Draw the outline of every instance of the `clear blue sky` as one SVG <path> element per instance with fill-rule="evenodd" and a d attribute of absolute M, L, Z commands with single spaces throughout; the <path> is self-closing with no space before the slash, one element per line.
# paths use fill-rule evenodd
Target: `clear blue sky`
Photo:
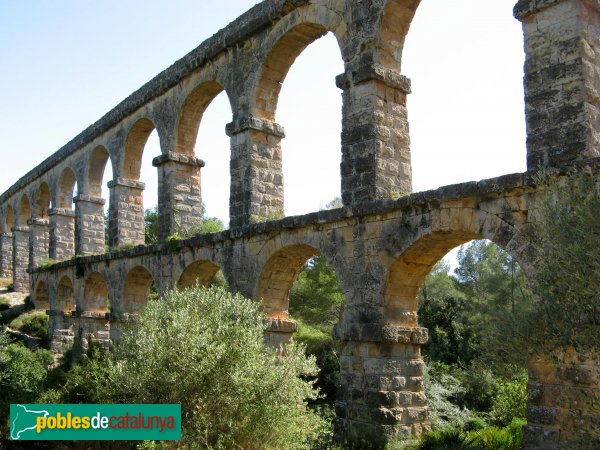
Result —
<path fill-rule="evenodd" d="M 193 0 L 104 0 L 92 3 L 76 0 L 34 1 L 26 0 L 0 1 L 0 84 L 2 92 L 0 111 L 1 150 L 4 170 L 0 176 L 0 193 L 147 81 L 257 2 L 250 0 L 223 0 L 216 2 Z M 414 185 L 415 191 L 525 170 L 525 132 L 522 78 L 523 48 L 521 26 L 512 16 L 513 0 L 423 0 L 405 45 L 402 72 L 413 80 L 413 92 L 408 101 L 412 146 Z M 282 89 L 277 119 L 286 129 L 287 137 L 283 142 L 287 215 L 315 211 L 339 194 L 341 92 L 335 86 L 334 77 L 344 70 L 335 39 L 330 35 L 309 46 L 292 67 Z M 195 154 L 208 163 L 203 172 L 203 195 L 209 214 L 227 220 L 229 142 L 223 127 L 232 117 L 224 93 L 211 104 L 201 125 Z M 147 184 L 144 203 L 147 208 L 156 205 L 156 172 L 149 162 L 159 154 L 157 139 L 151 138 L 145 149 L 142 178 Z"/>

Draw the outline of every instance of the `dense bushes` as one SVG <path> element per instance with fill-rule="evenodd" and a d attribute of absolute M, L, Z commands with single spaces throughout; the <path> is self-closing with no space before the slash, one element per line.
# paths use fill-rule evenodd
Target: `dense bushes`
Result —
<path fill-rule="evenodd" d="M 477 430 L 465 431 L 455 427 L 448 427 L 425 434 L 419 441 L 418 445 L 411 447 L 412 450 L 479 450 L 483 449 L 490 450 L 521 450 L 523 446 L 521 428 L 525 425 L 525 421 L 520 419 L 515 419 L 507 426 L 503 428 L 494 427 L 490 427 Z"/>
<path fill-rule="evenodd" d="M 263 340 L 264 324 L 257 304 L 238 295 L 233 296 L 221 288 L 206 289 L 198 287 L 182 292 L 170 291 L 163 298 L 149 301 L 139 324 L 125 333 L 113 352 L 109 354 L 95 352 L 70 368 L 60 390 L 48 396 L 72 402 L 157 403 L 182 403 L 183 445 L 190 445 L 194 448 L 307 448 L 317 436 L 322 419 L 306 408 L 306 400 L 316 398 L 316 392 L 306 377 L 314 376 L 317 370 L 314 360 L 305 357 L 303 348 L 295 345 L 287 347 L 285 359 L 277 359 L 274 350 L 266 347 Z"/>
<path fill-rule="evenodd" d="M 0 406 L 0 436 L 7 436 L 9 410 L 7 406 L 12 403 L 34 403 L 42 390 L 48 374 L 48 367 L 53 359 L 50 351 L 42 349 L 33 352 L 19 343 L 11 343 L 9 336 L 0 329 Z"/>
<path fill-rule="evenodd" d="M 38 338 L 46 339 L 48 327 L 49 318 L 45 311 L 34 310 L 21 315 L 11 321 L 9 327 Z"/>

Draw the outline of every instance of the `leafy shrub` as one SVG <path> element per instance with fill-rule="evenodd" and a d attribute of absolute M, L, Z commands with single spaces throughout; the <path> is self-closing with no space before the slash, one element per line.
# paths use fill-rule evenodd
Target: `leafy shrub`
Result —
<path fill-rule="evenodd" d="M 2 311 L 10 308 L 10 303 L 5 299 L 0 299 L 0 311 Z"/>
<path fill-rule="evenodd" d="M 523 445 L 523 441 L 521 429 L 526 422 L 524 420 L 515 419 L 506 428 L 490 427 L 484 428 L 480 430 L 467 432 L 459 427 L 447 427 L 441 430 L 432 431 L 421 436 L 417 445 L 409 448 L 413 450 L 451 450 L 455 449 L 476 450 L 484 449 L 487 450 L 520 450 Z"/>
<path fill-rule="evenodd" d="M 314 359 L 306 359 L 300 346 L 292 345 L 286 349 L 286 358 L 276 359 L 274 350 L 266 347 L 263 340 L 264 324 L 257 304 L 238 295 L 234 296 L 219 288 L 207 289 L 197 287 L 181 292 L 170 291 L 159 301 L 150 300 L 141 317 L 140 323 L 124 334 L 121 341 L 109 359 L 110 383 L 103 385 L 112 401 L 146 403 L 182 403 L 183 444 L 211 448 L 308 448 L 309 442 L 316 437 L 321 421 L 317 415 L 308 410 L 305 399 L 316 399 L 316 390 L 300 376 L 316 374 Z"/>
<path fill-rule="evenodd" d="M 468 446 L 467 448 L 474 449 L 499 450 L 520 450 L 523 446 L 522 428 L 526 422 L 521 419 L 514 419 L 507 428 L 488 427 L 477 432 L 469 433 L 467 438 Z"/>
<path fill-rule="evenodd" d="M 445 450 L 462 449 L 467 448 L 467 435 L 458 428 L 456 427 L 447 427 L 440 430 L 433 431 L 425 434 L 420 438 L 419 445 L 414 449 L 423 450 Z"/>
<path fill-rule="evenodd" d="M 507 426 L 515 419 L 525 419 L 526 415 L 527 389 L 527 374 L 525 370 L 521 370 L 515 379 L 504 381 L 499 384 L 499 390 L 494 398 L 490 414 L 490 419 L 493 424 L 501 426 Z"/>
<path fill-rule="evenodd" d="M 42 311 L 36 310 L 25 313 L 12 320 L 9 326 L 14 329 L 18 330 L 29 335 L 43 339 L 46 339 L 48 330 L 49 317 Z"/>
<path fill-rule="evenodd" d="M 335 341 L 331 335 L 311 326 L 300 320 L 297 320 L 298 326 L 298 330 L 294 335 L 294 340 L 299 343 L 305 345 L 307 354 L 314 356 L 319 369 L 319 373 L 316 382 L 316 386 L 327 401 L 331 401 L 335 400 L 336 391 L 340 382 L 339 349 L 339 343 Z"/>
<path fill-rule="evenodd" d="M 464 387 L 461 385 L 460 376 L 456 369 L 439 362 L 429 362 L 425 371 L 425 393 L 428 399 L 431 423 L 434 429 L 442 430 L 448 427 L 462 427 L 464 424 L 472 422 L 478 418 L 473 412 L 466 408 L 458 405 L 455 399 L 464 394 Z"/>
<path fill-rule="evenodd" d="M 473 365 L 468 369 L 463 372 L 461 378 L 461 383 L 464 390 L 456 398 L 457 403 L 467 408 L 482 412 L 489 412 L 492 407 L 495 397 L 498 391 L 500 382 L 498 378 L 490 369 L 482 367 L 479 365 Z"/>
<path fill-rule="evenodd" d="M 34 403 L 42 389 L 48 373 L 47 368 L 53 362 L 52 352 L 42 349 L 33 352 L 19 343 L 11 343 L 10 339 L 6 333 L 0 330 L 0 405 L 4 405 L 0 409 L 0 447 L 2 447 L 2 439 L 8 435 L 8 420 L 9 410 L 8 405 L 12 403 Z"/>

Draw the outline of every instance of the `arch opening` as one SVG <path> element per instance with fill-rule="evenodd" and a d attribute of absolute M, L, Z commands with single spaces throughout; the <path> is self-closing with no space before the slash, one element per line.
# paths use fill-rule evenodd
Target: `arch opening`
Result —
<path fill-rule="evenodd" d="M 320 255 L 319 249 L 303 244 L 299 244 L 285 247 L 273 254 L 266 263 L 261 274 L 256 298 L 262 301 L 268 324 L 267 342 L 277 347 L 288 342 L 292 338 L 306 345 L 307 353 L 315 357 L 320 370 L 316 383 L 325 398 L 326 402 L 331 404 L 336 399 L 338 386 L 340 381 L 339 342 L 334 339 L 334 327 L 340 320 L 345 302 L 345 297 L 335 270 L 326 257 Z"/>
<path fill-rule="evenodd" d="M 411 352 L 410 360 L 423 358 L 428 368 L 428 377 L 424 389 L 425 397 L 437 399 L 429 405 L 429 419 L 434 429 L 443 429 L 459 416 L 463 424 L 479 420 L 487 426 L 507 427 L 513 423 L 519 432 L 526 419 L 527 389 L 527 356 L 519 351 L 519 338 L 514 333 L 516 321 L 533 306 L 533 295 L 528 288 L 526 274 L 517 261 L 498 244 L 484 239 L 477 233 L 457 231 L 453 232 L 435 232 L 421 238 L 408 248 L 390 267 L 386 293 L 384 323 L 419 332 L 423 326 L 429 330 L 429 341 L 415 345 L 411 343 L 403 344 Z"/>
<path fill-rule="evenodd" d="M 93 151 L 90 157 L 88 171 L 88 189 L 91 196 L 98 198 L 102 198 L 103 187 L 105 179 L 112 179 L 112 176 L 108 176 L 108 172 L 112 175 L 112 166 L 109 152 L 102 146 L 98 146 Z"/>
<path fill-rule="evenodd" d="M 50 300 L 49 291 L 45 282 L 43 281 L 39 281 L 35 288 L 33 302 L 36 309 L 44 311 L 50 309 Z"/>
<path fill-rule="evenodd" d="M 140 235 L 134 238 L 136 243 L 156 243 L 156 237 L 157 219 L 152 222 L 152 218 L 157 218 L 158 200 L 158 174 L 152 163 L 154 157 L 161 155 L 161 148 L 160 137 L 156 128 L 151 120 L 144 118 L 137 121 L 129 133 L 121 166 L 120 176 L 130 181 L 136 182 L 143 181 L 144 185 L 143 189 L 127 189 L 130 199 L 127 211 L 120 211 L 118 215 L 121 219 L 135 214 L 135 219 L 122 222 L 123 230 L 119 231 L 123 236 L 119 239 L 121 244 L 129 242 L 132 236 L 137 235 L 137 227 L 144 227 L 143 240 Z M 132 224 L 126 225 L 127 221 Z M 149 227 L 150 223 L 155 225 Z M 126 239 L 124 235 L 130 236 Z M 128 231 L 124 230 L 129 227 Z"/>
<path fill-rule="evenodd" d="M 123 299 L 122 312 L 134 313 L 139 312 L 145 307 L 153 291 L 154 280 L 149 270 L 142 266 L 138 266 L 130 270 L 125 280 L 123 295 Z"/>
<path fill-rule="evenodd" d="M 390 57 L 398 60 L 401 52 L 403 74 L 411 78 L 411 93 L 407 98 L 414 191 L 418 192 L 467 181 L 484 179 L 526 170 L 526 138 L 523 81 L 524 48 L 521 24 L 513 18 L 512 5 L 505 2 L 489 2 L 483 8 L 474 8 L 475 4 L 472 0 L 459 0 L 452 2 L 421 2 L 411 23 L 396 16 L 402 15 L 404 1 L 389 1 L 383 20 L 382 46 L 386 41 L 395 47 L 389 51 Z"/>
<path fill-rule="evenodd" d="M 207 227 L 206 221 L 211 221 L 216 227 L 206 229 L 213 232 L 226 227 L 229 221 L 229 204 L 231 177 L 230 170 L 231 154 L 230 139 L 225 132 L 225 125 L 231 122 L 233 115 L 229 98 L 227 93 L 218 83 L 212 82 L 205 87 L 206 83 L 202 85 L 190 94 L 183 111 L 180 126 L 180 133 L 184 125 L 188 130 L 185 140 L 197 157 L 205 161 L 205 167 L 201 169 L 200 182 L 204 225 L 200 227 Z"/>
<path fill-rule="evenodd" d="M 73 284 L 70 278 L 65 276 L 60 279 L 57 289 L 58 310 L 67 313 L 74 311 L 76 309 L 75 296 Z"/>
<path fill-rule="evenodd" d="M 104 313 L 108 312 L 108 300 L 109 302 L 108 286 L 103 276 L 97 272 L 92 272 L 87 278 L 85 282 L 83 304 L 78 309 L 91 312 Z"/>
<path fill-rule="evenodd" d="M 144 118 L 137 121 L 130 130 L 125 146 L 124 157 L 122 165 L 122 175 L 125 179 L 136 181 L 140 180 L 142 168 L 142 159 L 150 136 L 155 130 L 155 126 L 151 120 Z M 154 156 L 160 155 L 160 152 L 155 155 Z"/>
<path fill-rule="evenodd" d="M 192 287 L 196 285 L 207 287 L 211 286 L 215 281 L 224 280 L 222 273 L 217 265 L 210 261 L 202 260 L 192 262 L 192 263 L 187 266 L 180 276 L 177 285 L 177 290 L 184 290 Z"/>
<path fill-rule="evenodd" d="M 275 120 L 285 127 L 286 136 L 281 145 L 282 168 L 283 174 L 285 215 L 297 215 L 320 210 L 333 199 L 341 197 L 341 153 L 342 95 L 335 82 L 336 76 L 346 71 L 337 38 L 320 25 L 306 24 L 294 28 L 281 38 L 267 58 L 258 86 L 257 99 L 257 108 L 268 120 Z M 307 174 L 311 175 L 307 184 Z"/>
<path fill-rule="evenodd" d="M 49 187 L 47 183 L 43 182 L 38 190 L 36 201 L 36 214 L 37 218 L 44 219 L 48 219 L 48 214 L 51 207 L 51 196 Z"/>
<path fill-rule="evenodd" d="M 29 199 L 27 195 L 23 195 L 20 202 L 19 209 L 19 216 L 18 214 L 19 221 L 18 226 L 27 226 L 27 222 L 31 217 L 31 208 Z"/>
<path fill-rule="evenodd" d="M 92 152 L 89 159 L 87 173 L 87 186 L 88 194 L 94 199 L 102 199 L 104 203 L 101 208 L 103 224 L 101 228 L 96 231 L 105 233 L 103 242 L 105 248 L 109 248 L 109 233 L 110 229 L 109 222 L 110 196 L 107 195 L 107 191 L 102 188 L 108 186 L 108 182 L 113 179 L 113 172 L 112 159 L 107 149 L 103 146 L 98 146 Z"/>
<path fill-rule="evenodd" d="M 15 216 L 13 208 L 10 204 L 6 207 L 5 222 L 5 230 L 7 233 L 11 233 L 15 225 Z"/>
<path fill-rule="evenodd" d="M 58 194 L 57 205 L 59 208 L 71 210 L 73 209 L 73 198 L 77 192 L 77 180 L 75 174 L 71 168 L 68 167 L 63 170 L 59 183 L 58 190 Z"/>

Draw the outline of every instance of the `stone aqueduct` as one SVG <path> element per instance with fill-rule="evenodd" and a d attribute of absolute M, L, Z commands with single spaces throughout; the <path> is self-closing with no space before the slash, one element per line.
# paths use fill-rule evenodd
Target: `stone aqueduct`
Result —
<path fill-rule="evenodd" d="M 30 291 L 36 307 L 47 310 L 51 317 L 50 335 L 55 349 L 76 341 L 117 339 L 121 330 L 145 304 L 153 282 L 158 290 L 209 282 L 221 268 L 231 289 L 262 302 L 268 319 L 268 337 L 275 343 L 287 340 L 296 327 L 288 317 L 288 293 L 300 268 L 312 255 L 321 254 L 333 265 L 347 300 L 336 334 L 342 342 L 339 423 L 347 428 L 374 427 L 388 433 L 401 430 L 417 436 L 429 427 L 420 348 L 427 340 L 427 330 L 418 326 L 416 296 L 429 270 L 449 249 L 472 239 L 488 238 L 510 252 L 530 274 L 536 267 L 528 262 L 524 236 L 538 193 L 531 174 L 543 167 L 599 166 L 600 8 L 599 0 L 520 0 L 514 14 L 523 23 L 526 56 L 525 71 L 528 172 L 441 188 L 392 200 L 394 193 L 411 191 L 411 169 L 406 102 L 411 83 L 400 72 L 403 43 L 420 0 L 268 0 L 261 2 L 137 91 L 0 195 L 0 272 L 14 278 L 15 290 Z M 290 66 L 307 45 L 330 31 L 337 38 L 346 69 L 335 81 L 344 92 L 341 172 L 343 208 L 270 221 L 266 220 L 284 209 L 281 161 L 283 128 L 275 122 L 279 90 Z M 597 359 L 554 364 L 532 363 L 530 369 L 528 423 L 524 431 L 528 448 L 557 448 L 576 443 L 584 434 L 600 435 L 600 368 Z M 190 227 L 200 222 L 200 174 L 203 163 L 193 155 L 196 135 L 204 110 L 223 89 L 228 95 L 234 119 L 225 129 L 231 140 L 230 230 L 167 244 L 165 238 L 181 227 Z M 153 159 L 159 176 L 159 244 L 145 247 L 140 168 L 144 143 L 154 128 L 158 131 L 162 154 Z M 106 165 L 111 163 L 114 177 L 109 183 L 109 242 L 112 249 L 129 242 L 137 246 L 127 250 L 106 252 L 102 181 Z M 47 257 L 57 261 L 51 267 L 37 267 Z"/>

